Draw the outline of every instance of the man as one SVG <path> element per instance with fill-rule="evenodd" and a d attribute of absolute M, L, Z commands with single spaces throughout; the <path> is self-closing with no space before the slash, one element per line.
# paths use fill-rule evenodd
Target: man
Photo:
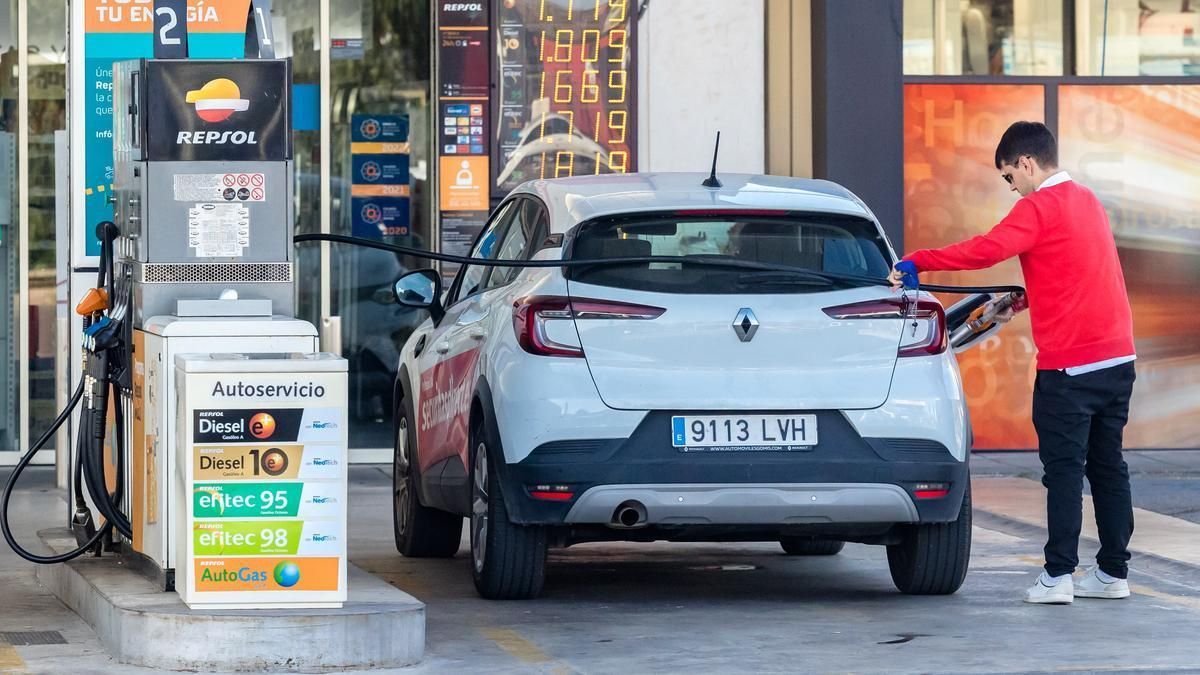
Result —
<path fill-rule="evenodd" d="M 1128 598 L 1128 544 L 1134 527 L 1128 471 L 1122 456 L 1122 440 L 1135 373 L 1131 311 L 1116 248 L 1104 208 L 1094 194 L 1057 167 L 1057 143 L 1049 129 L 1039 122 L 1016 122 L 1004 134 L 995 152 L 995 166 L 1012 190 L 1022 195 L 1007 216 L 988 233 L 941 249 L 916 251 L 898 263 L 889 280 L 899 289 L 904 273 L 987 268 L 1014 256 L 1019 257 L 1027 287 L 1033 338 L 1038 350 L 1032 417 L 1037 432 L 1047 494 L 1048 541 L 1045 547 L 1045 570 L 1025 595 L 1026 603 L 1067 604 L 1075 598 Z M 1076 584 L 1071 576 L 1078 563 L 1078 542 L 1082 521 L 1082 482 L 1085 474 L 1091 487 L 1101 545 L 1095 566 Z"/>

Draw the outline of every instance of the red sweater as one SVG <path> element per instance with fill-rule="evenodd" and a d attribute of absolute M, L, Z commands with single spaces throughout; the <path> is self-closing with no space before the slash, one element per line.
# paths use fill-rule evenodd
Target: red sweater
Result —
<path fill-rule="evenodd" d="M 982 269 L 1019 255 L 1029 298 L 1033 340 L 1038 349 L 1038 368 L 1048 370 L 1064 369 L 1135 354 L 1132 315 L 1115 243 L 1103 205 L 1090 190 L 1070 180 L 1037 190 L 1019 200 L 1007 216 L 988 233 L 939 249 L 917 251 L 904 258 L 912 261 L 920 272 Z"/>

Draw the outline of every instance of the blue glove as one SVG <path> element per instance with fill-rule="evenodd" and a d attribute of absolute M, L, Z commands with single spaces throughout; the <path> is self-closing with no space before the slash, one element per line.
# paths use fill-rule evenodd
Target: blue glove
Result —
<path fill-rule="evenodd" d="M 917 267 L 912 261 L 902 260 L 893 267 L 902 274 L 901 281 L 905 289 L 915 289 L 919 288 L 919 279 Z"/>

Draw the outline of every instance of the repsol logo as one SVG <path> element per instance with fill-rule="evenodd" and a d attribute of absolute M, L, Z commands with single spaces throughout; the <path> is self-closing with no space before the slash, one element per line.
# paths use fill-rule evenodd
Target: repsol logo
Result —
<path fill-rule="evenodd" d="M 446 3 L 444 6 L 444 11 L 449 12 L 479 12 L 483 11 L 483 7 L 482 3 Z"/>
<path fill-rule="evenodd" d="M 243 145 L 258 145 L 254 131 L 179 131 L 177 137 L 177 145 L 197 145 L 220 144 Z"/>

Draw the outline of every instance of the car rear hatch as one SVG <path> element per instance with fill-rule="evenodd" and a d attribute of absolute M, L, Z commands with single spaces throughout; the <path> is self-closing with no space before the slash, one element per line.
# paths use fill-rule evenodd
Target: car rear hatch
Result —
<path fill-rule="evenodd" d="M 774 272 L 734 267 L 672 263 L 639 263 L 570 269 L 568 289 L 580 346 L 602 400 L 616 409 L 726 410 L 866 409 L 881 406 L 887 398 L 905 326 L 898 296 L 885 287 L 831 281 L 798 271 Z M 709 214 L 682 212 L 612 218 L 583 224 L 572 245 L 572 259 L 703 255 L 830 274 L 882 278 L 889 269 L 886 246 L 873 221 L 839 215 L 726 211 Z"/>

